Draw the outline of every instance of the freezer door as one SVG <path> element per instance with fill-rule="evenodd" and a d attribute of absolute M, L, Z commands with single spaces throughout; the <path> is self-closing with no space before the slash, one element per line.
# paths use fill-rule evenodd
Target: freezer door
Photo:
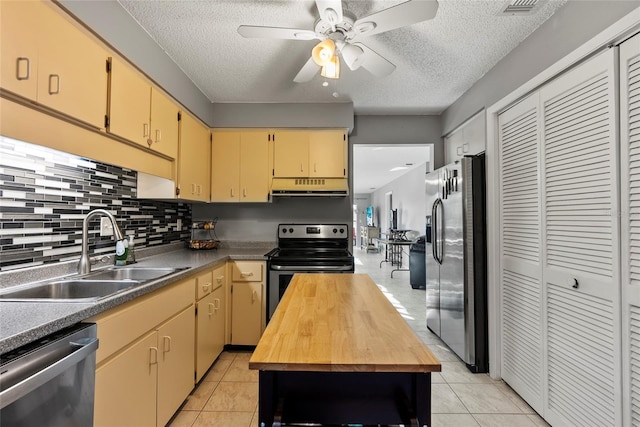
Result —
<path fill-rule="evenodd" d="M 437 224 L 433 221 L 437 220 L 438 204 L 440 200 L 441 188 L 441 182 L 439 178 L 440 169 L 426 175 L 425 181 L 427 210 L 426 223 L 425 254 L 426 294 L 426 317 L 427 327 L 436 335 L 440 336 L 440 266 L 436 258 L 436 248 L 434 245 L 437 241 Z"/>
<path fill-rule="evenodd" d="M 444 191 L 442 199 L 442 231 L 443 249 L 441 257 L 442 261 L 440 268 L 440 315 L 441 339 L 459 356 L 468 364 L 465 334 L 465 294 L 463 214 L 462 196 L 463 177 L 460 162 L 443 167 L 443 185 Z"/>

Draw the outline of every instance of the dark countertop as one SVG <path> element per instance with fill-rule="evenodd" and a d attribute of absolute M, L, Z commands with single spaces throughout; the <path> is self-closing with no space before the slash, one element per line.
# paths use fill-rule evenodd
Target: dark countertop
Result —
<path fill-rule="evenodd" d="M 251 249 L 245 248 L 198 251 L 179 249 L 141 259 L 135 266 L 188 268 L 107 298 L 92 302 L 73 303 L 51 302 L 16 302 L 0 301 L 0 354 L 9 351 L 68 326 L 85 320 L 100 313 L 197 273 L 227 260 L 267 260 L 264 256 L 270 249 L 259 248 Z"/>

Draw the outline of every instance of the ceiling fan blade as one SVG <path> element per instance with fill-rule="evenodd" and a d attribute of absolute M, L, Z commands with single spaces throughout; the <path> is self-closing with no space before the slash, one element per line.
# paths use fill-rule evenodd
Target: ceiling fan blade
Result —
<path fill-rule="evenodd" d="M 412 0 L 388 8 L 359 19 L 354 23 L 353 27 L 356 34 L 353 38 L 353 41 L 359 37 L 369 36 L 432 19 L 435 16 L 438 9 L 438 4 L 436 0 Z"/>
<path fill-rule="evenodd" d="M 313 79 L 313 78 L 318 72 L 322 68 L 316 64 L 312 57 L 310 58 L 294 78 L 294 82 L 299 83 L 307 82 Z"/>
<path fill-rule="evenodd" d="M 259 26 L 240 25 L 237 30 L 239 34 L 246 38 L 261 38 L 280 39 L 311 40 L 317 37 L 315 32 L 310 30 Z"/>
<path fill-rule="evenodd" d="M 396 66 L 392 63 L 371 49 L 360 43 L 354 43 L 354 45 L 360 47 L 364 51 L 362 63 L 360 67 L 365 69 L 375 76 L 378 77 L 383 77 L 389 75 L 395 70 Z"/>
<path fill-rule="evenodd" d="M 316 4 L 319 12 L 320 18 L 325 22 L 331 25 L 335 31 L 335 25 L 343 21 L 343 15 L 342 4 L 341 0 L 316 0 Z"/>

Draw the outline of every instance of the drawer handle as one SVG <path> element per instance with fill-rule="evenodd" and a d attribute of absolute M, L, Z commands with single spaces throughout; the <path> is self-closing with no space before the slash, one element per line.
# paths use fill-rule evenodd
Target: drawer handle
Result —
<path fill-rule="evenodd" d="M 212 283 L 208 283 L 204 285 L 203 284 L 202 290 L 203 288 L 203 292 L 209 292 L 212 285 L 210 284 Z"/>
<path fill-rule="evenodd" d="M 50 95 L 59 94 L 60 92 L 60 76 L 57 74 L 50 74 L 49 77 L 49 93 Z M 53 83 L 55 79 L 55 91 L 53 88 Z"/>
<path fill-rule="evenodd" d="M 241 276 L 244 277 L 252 277 L 254 275 L 253 272 L 241 272 Z"/>
<path fill-rule="evenodd" d="M 170 352 L 171 350 L 171 337 L 169 336 L 163 336 L 163 352 Z"/>
<path fill-rule="evenodd" d="M 150 347 L 149 360 L 149 365 L 153 365 L 158 363 L 158 351 L 157 347 Z"/>
<path fill-rule="evenodd" d="M 17 80 L 21 81 L 22 80 L 28 80 L 30 77 L 30 62 L 29 58 L 25 57 L 18 57 L 16 61 L 16 76 Z M 24 75 L 20 73 L 23 68 L 25 71 Z M 25 65 L 25 68 L 21 67 L 21 63 Z"/>
<path fill-rule="evenodd" d="M 217 283 L 221 284 L 223 280 L 224 276 L 218 276 L 216 279 Z"/>

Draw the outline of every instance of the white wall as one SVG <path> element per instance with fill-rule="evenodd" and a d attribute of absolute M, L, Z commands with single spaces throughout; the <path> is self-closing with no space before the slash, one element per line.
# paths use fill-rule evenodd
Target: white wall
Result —
<path fill-rule="evenodd" d="M 388 184 L 372 193 L 371 204 L 375 207 L 378 217 L 375 221 L 385 221 L 384 208 L 385 210 L 385 194 L 392 191 L 392 209 L 398 209 L 398 229 L 417 230 L 421 236 L 425 233 L 426 199 L 425 190 L 425 178 L 427 163 L 423 164 L 410 171 Z M 381 232 L 385 232 L 388 228 L 388 224 L 384 223 L 380 225 Z"/>

